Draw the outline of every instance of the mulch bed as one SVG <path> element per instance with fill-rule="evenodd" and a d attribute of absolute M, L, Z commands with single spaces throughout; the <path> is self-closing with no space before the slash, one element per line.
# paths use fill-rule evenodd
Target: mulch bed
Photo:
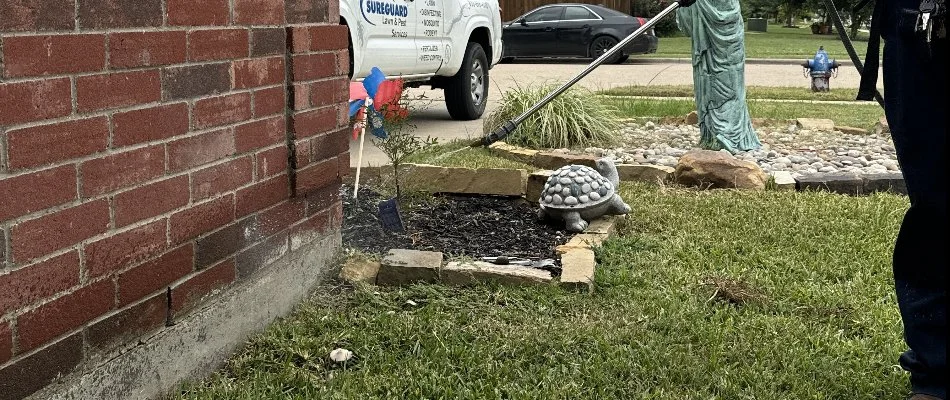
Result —
<path fill-rule="evenodd" d="M 344 218 L 342 232 L 344 246 L 370 253 L 383 254 L 395 248 L 443 252 L 447 257 L 456 256 L 480 257 L 501 256 L 540 259 L 553 258 L 559 267 L 560 263 L 555 247 L 566 243 L 574 234 L 564 230 L 563 223 L 540 221 L 537 217 L 535 206 L 520 198 L 485 196 L 440 195 L 409 207 L 401 204 L 400 211 L 405 230 L 402 234 L 385 231 L 381 226 L 378 214 L 378 202 L 387 199 L 368 187 L 360 187 L 358 199 L 353 199 L 352 186 L 344 185 L 341 192 Z"/>

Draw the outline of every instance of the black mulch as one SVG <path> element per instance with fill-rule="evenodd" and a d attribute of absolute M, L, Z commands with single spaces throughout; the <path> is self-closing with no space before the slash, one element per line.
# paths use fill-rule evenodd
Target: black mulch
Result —
<path fill-rule="evenodd" d="M 423 202 L 410 208 L 405 205 L 400 205 L 401 217 L 406 229 L 404 233 L 392 233 L 382 229 L 378 214 L 378 203 L 386 199 L 368 187 L 360 187 L 358 199 L 353 200 L 352 186 L 344 185 L 341 192 L 344 218 L 342 230 L 344 246 L 356 248 L 369 253 L 384 254 L 390 249 L 399 248 L 442 252 L 448 256 L 463 256 L 474 257 L 503 256 L 535 259 L 553 259 L 560 265 L 559 257 L 554 250 L 556 246 L 566 243 L 574 234 L 564 231 L 563 224 L 545 222 L 538 220 L 535 207 L 522 199 L 487 196 L 468 196 L 446 195 Z"/>

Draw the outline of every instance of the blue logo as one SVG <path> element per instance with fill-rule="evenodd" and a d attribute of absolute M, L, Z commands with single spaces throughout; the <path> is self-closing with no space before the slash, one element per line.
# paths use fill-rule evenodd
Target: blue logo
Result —
<path fill-rule="evenodd" d="M 388 2 L 375 0 L 360 0 L 361 12 L 365 20 L 372 25 L 377 25 L 368 18 L 367 13 L 381 15 L 400 17 L 408 17 L 408 7 L 404 5 L 400 5 Z"/>

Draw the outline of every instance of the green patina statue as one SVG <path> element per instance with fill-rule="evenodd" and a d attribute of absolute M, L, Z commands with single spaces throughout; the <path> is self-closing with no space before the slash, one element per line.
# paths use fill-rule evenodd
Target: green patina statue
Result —
<path fill-rule="evenodd" d="M 745 58 L 743 21 L 738 0 L 699 0 L 689 7 L 676 10 L 678 27 L 691 37 L 695 97 L 701 135 L 699 147 L 710 150 L 725 149 L 732 153 L 757 149 L 761 144 L 752 125 L 745 96 L 744 70 Z"/>

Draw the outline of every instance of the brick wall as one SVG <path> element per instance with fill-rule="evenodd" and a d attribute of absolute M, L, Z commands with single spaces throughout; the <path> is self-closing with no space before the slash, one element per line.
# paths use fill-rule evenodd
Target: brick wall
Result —
<path fill-rule="evenodd" d="M 342 210 L 338 195 L 341 177 L 349 168 L 346 104 L 347 28 L 339 26 L 336 0 L 0 0 L 0 329 L 0 400 L 27 396 L 65 374 L 158 331 L 214 298 L 214 293 L 243 281 L 275 260 L 339 228 Z"/>

